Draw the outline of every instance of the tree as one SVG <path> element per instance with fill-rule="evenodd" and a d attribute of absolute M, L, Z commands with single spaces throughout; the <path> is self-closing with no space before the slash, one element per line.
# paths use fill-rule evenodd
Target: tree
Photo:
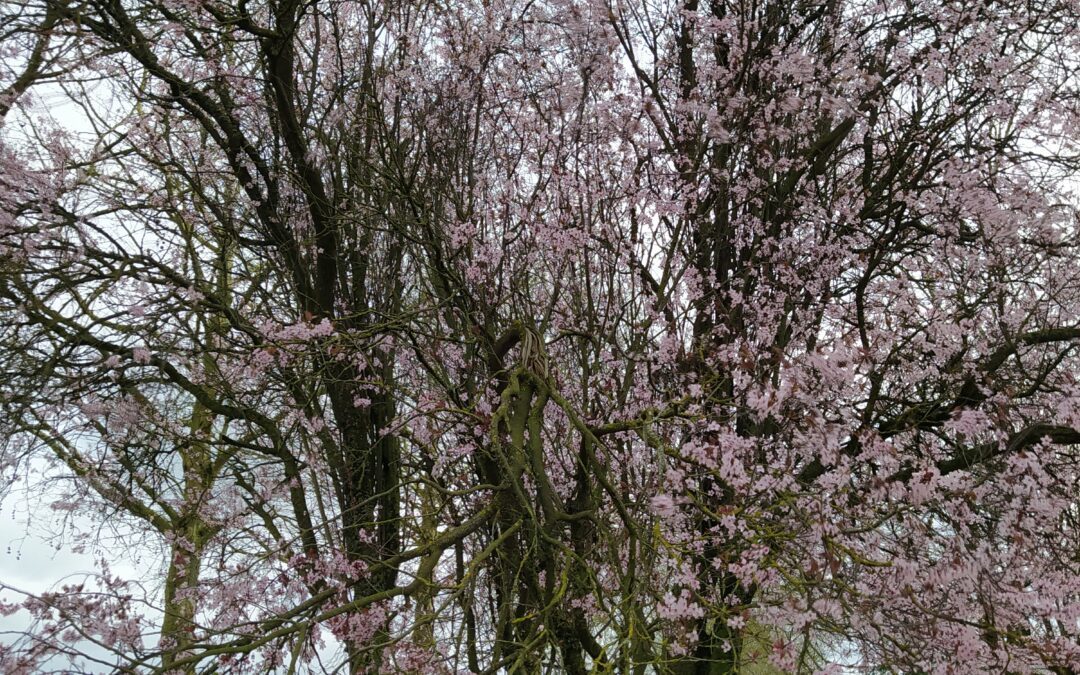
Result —
<path fill-rule="evenodd" d="M 94 579 L 2 606 L 30 612 L 37 622 L 0 654 L 7 670 L 105 666 L 135 672 L 395 671 L 705 673 L 812 670 L 849 663 L 890 671 L 1073 672 L 1080 667 L 1076 447 L 1080 442 L 1078 231 L 1075 194 L 1080 9 L 1062 1 L 913 3 L 807 2 L 558 3 L 142 2 L 41 0 L 12 6 L 6 29 L 0 198 L 0 351 L 4 478 L 44 465 L 52 507 L 77 510 L 165 550 L 162 566 L 142 586 L 104 570 Z M 89 132 L 63 134 L 34 96 L 66 100 Z"/>

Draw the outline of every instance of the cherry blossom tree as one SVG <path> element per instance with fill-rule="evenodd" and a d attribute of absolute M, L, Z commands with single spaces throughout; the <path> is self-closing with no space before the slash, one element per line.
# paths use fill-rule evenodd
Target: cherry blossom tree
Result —
<path fill-rule="evenodd" d="M 79 515 L 162 555 L 141 579 L 115 574 L 116 543 L 83 535 L 68 542 L 102 557 L 98 573 L 40 594 L 4 586 L 2 611 L 33 619 L 24 633 L 0 646 L 5 671 L 113 668 L 123 672 L 840 672 L 845 666 L 889 672 L 1076 672 L 1080 667 L 1076 449 L 1080 442 L 1080 298 L 1076 176 L 1080 103 L 1080 6 L 1064 0 L 912 2 L 480 2 L 432 3 L 34 0 L 9 4 L 0 95 L 0 346 L 3 476 L 7 491 L 37 492 L 42 509 Z M 59 101 L 80 126 L 69 128 L 45 103 Z"/>

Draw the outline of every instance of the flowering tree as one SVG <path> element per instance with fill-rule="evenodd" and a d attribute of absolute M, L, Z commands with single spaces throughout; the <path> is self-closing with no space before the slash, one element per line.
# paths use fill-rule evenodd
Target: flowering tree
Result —
<path fill-rule="evenodd" d="M 31 0 L 5 8 L 0 194 L 1 471 L 9 490 L 32 488 L 58 513 L 75 510 L 164 555 L 142 580 L 110 572 L 108 542 L 72 541 L 104 553 L 99 574 L 41 595 L 7 588 L 2 611 L 34 620 L 23 635 L 0 646 L 5 671 L 105 667 L 134 672 L 662 672 L 815 671 L 849 665 L 903 672 L 1073 672 L 1080 667 L 1076 446 L 1080 444 L 1078 228 L 1071 181 L 1078 166 L 1080 7 L 1060 1 L 575 3 L 140 2 Z M 79 127 L 68 129 L 42 103 L 60 100 Z"/>

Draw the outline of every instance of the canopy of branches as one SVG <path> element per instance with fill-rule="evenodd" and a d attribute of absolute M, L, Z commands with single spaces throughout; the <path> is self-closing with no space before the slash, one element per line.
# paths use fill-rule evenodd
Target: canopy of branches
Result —
<path fill-rule="evenodd" d="M 0 672 L 810 673 L 844 671 L 972 673 L 1080 672 L 1080 206 L 1074 187 L 1080 164 L 1080 5 L 1074 0 L 8 0 L 0 11 L 0 497 L 33 500 L 35 520 L 61 529 L 68 550 L 92 550 L 104 561 L 97 572 L 41 592 L 0 581 L 0 611 L 25 629 L 0 639 Z M 136 576 L 110 571 L 129 549 L 150 551 L 151 566 Z"/>

